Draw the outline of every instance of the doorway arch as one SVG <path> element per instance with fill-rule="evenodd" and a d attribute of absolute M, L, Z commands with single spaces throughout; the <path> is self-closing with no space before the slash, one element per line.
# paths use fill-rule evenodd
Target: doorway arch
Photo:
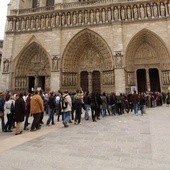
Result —
<path fill-rule="evenodd" d="M 153 85 L 152 87 L 151 82 L 153 75 L 153 74 L 148 73 L 153 69 L 157 69 L 158 71 L 157 75 L 161 78 L 157 78 L 157 82 L 159 79 L 159 83 L 157 83 L 159 91 L 161 91 L 165 89 L 166 88 L 163 83 L 161 77 L 162 77 L 162 73 L 169 68 L 170 61 L 169 54 L 169 53 L 165 44 L 161 38 L 158 35 L 151 31 L 147 29 L 143 29 L 134 36 L 129 43 L 127 47 L 125 61 L 126 59 L 126 67 L 127 85 L 127 89 L 130 89 L 130 86 L 135 85 L 141 89 L 151 90 L 152 89 L 153 91 Z M 143 84 L 139 84 L 137 70 L 141 70 L 142 69 L 146 70 L 146 80 L 145 85 L 141 82 Z M 131 78 L 135 80 L 132 80 L 133 84 L 128 83 L 128 79 L 132 79 Z M 141 86 L 145 86 L 147 87 L 139 87 Z"/>
<path fill-rule="evenodd" d="M 16 58 L 14 61 L 15 65 L 13 72 L 14 72 L 12 85 L 14 91 L 28 91 L 30 92 L 35 89 L 40 88 L 44 90 L 49 90 L 50 84 L 50 75 L 51 71 L 50 62 L 48 55 L 44 48 L 39 44 L 35 42 L 34 42 L 30 44 L 25 48 L 22 51 Z"/>
<path fill-rule="evenodd" d="M 85 90 L 92 91 L 97 88 L 99 92 L 104 91 L 109 91 L 110 89 L 114 90 L 114 68 L 113 70 L 114 63 L 111 51 L 105 40 L 98 34 L 95 32 L 88 29 L 84 29 L 75 35 L 70 41 L 66 47 L 63 54 L 61 68 L 62 66 L 61 79 L 61 89 L 67 89 L 74 90 L 81 87 L 83 79 L 82 73 L 83 74 L 85 74 L 86 84 L 88 87 L 86 88 L 84 87 Z M 100 79 L 100 83 L 100 84 L 94 86 L 93 79 L 93 75 L 94 71 L 98 71 L 100 73 L 98 79 Z M 102 80 L 103 83 L 101 83 Z M 110 82 L 110 84 L 107 83 Z"/>

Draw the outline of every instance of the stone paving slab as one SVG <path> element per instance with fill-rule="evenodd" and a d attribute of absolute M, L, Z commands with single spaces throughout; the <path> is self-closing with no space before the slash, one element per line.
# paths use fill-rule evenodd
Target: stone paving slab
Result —
<path fill-rule="evenodd" d="M 154 108 L 146 110 L 148 114 L 136 116 L 133 113 L 125 114 L 121 116 L 108 116 L 96 122 L 87 121 L 83 121 L 82 125 L 78 125 L 70 124 L 70 128 L 64 128 L 62 124 L 57 122 L 56 125 L 48 127 L 42 127 L 41 131 L 33 132 L 26 132 L 18 136 L 14 136 L 14 134 L 0 134 L 1 145 L 0 146 L 0 170 L 59 170 L 136 170 L 170 170 L 170 108 L 165 106 Z"/>

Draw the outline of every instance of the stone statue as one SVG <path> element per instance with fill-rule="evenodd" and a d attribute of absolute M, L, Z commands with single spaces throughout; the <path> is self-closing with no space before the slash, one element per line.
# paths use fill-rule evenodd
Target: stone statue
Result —
<path fill-rule="evenodd" d="M 153 5 L 153 16 L 154 18 L 158 17 L 157 6 L 157 4 L 155 2 Z"/>
<path fill-rule="evenodd" d="M 116 58 L 116 67 L 121 68 L 122 68 L 122 57 L 118 56 Z"/>
<path fill-rule="evenodd" d="M 134 5 L 133 9 L 134 15 L 134 19 L 137 20 L 138 18 L 138 9 L 136 5 Z"/>
<path fill-rule="evenodd" d="M 116 5 L 114 8 L 114 19 L 116 22 L 119 18 L 119 14 L 118 7 Z"/>
<path fill-rule="evenodd" d="M 89 12 L 85 11 L 84 16 L 84 23 L 87 24 L 88 22 L 88 13 Z"/>
<path fill-rule="evenodd" d="M 102 22 L 105 23 L 106 19 L 105 9 L 102 9 Z"/>
<path fill-rule="evenodd" d="M 90 20 L 93 25 L 94 22 L 94 14 L 92 9 L 90 12 Z"/>
<path fill-rule="evenodd" d="M 52 17 L 51 21 L 51 25 L 54 29 L 55 25 L 55 14 L 53 14 Z"/>
<path fill-rule="evenodd" d="M 163 18 L 165 15 L 165 6 L 163 2 L 161 2 L 160 5 L 160 14 Z"/>
<path fill-rule="evenodd" d="M 65 14 L 63 12 L 62 17 L 62 26 L 66 25 L 65 24 Z"/>
<path fill-rule="evenodd" d="M 57 13 L 56 16 L 56 26 L 59 26 L 59 21 L 60 23 L 59 17 L 59 13 Z"/>
<path fill-rule="evenodd" d="M 98 9 L 97 8 L 96 15 L 96 23 L 99 23 L 100 21 L 100 13 Z"/>
<path fill-rule="evenodd" d="M 67 25 L 70 25 L 71 23 L 71 16 L 69 12 L 67 14 Z"/>
<path fill-rule="evenodd" d="M 143 4 L 141 4 L 139 9 L 140 13 L 140 18 L 143 19 L 145 18 L 145 16 Z"/>
<path fill-rule="evenodd" d="M 151 11 L 150 4 L 147 4 L 146 7 L 147 17 L 150 18 L 151 16 Z"/>
<path fill-rule="evenodd" d="M 107 17 L 109 23 L 110 22 L 111 22 L 112 19 L 111 10 L 112 9 L 108 8 L 108 13 L 107 11 L 108 15 L 108 19 Z"/>
<path fill-rule="evenodd" d="M 46 21 L 46 28 L 50 27 L 49 26 L 49 16 L 47 14 Z"/>
<path fill-rule="evenodd" d="M 82 22 L 82 12 L 80 10 L 79 15 L 79 24 L 83 23 Z"/>
<path fill-rule="evenodd" d="M 42 16 L 41 21 L 41 29 L 44 29 L 45 27 L 45 21 L 44 16 Z"/>
<path fill-rule="evenodd" d="M 125 20 L 125 12 L 124 7 L 121 7 L 121 19 L 124 20 Z"/>
<path fill-rule="evenodd" d="M 25 30 L 25 18 L 23 18 L 21 22 L 21 30 Z"/>
<path fill-rule="evenodd" d="M 39 17 L 37 17 L 35 22 L 36 28 L 37 29 L 41 28 L 40 27 L 39 22 Z"/>
<path fill-rule="evenodd" d="M 5 60 L 4 63 L 3 72 L 8 72 L 9 70 L 9 60 Z"/>
<path fill-rule="evenodd" d="M 128 20 L 132 19 L 131 14 L 131 9 L 129 5 L 127 8 L 127 18 Z"/>
<path fill-rule="evenodd" d="M 76 25 L 77 23 L 77 19 L 76 12 L 73 12 L 73 25 Z"/>

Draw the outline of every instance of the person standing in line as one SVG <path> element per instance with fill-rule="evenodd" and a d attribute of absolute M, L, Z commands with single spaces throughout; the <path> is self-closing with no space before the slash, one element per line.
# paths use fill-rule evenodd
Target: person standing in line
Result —
<path fill-rule="evenodd" d="M 40 89 L 39 94 L 43 101 L 43 108 L 45 104 L 45 102 L 44 95 L 42 89 L 41 91 Z M 40 115 L 40 124 L 44 124 L 43 120 L 44 116 L 44 110 L 43 110 Z"/>
<path fill-rule="evenodd" d="M 29 93 L 27 98 L 25 102 L 25 112 L 26 112 L 25 116 L 24 129 L 25 130 L 30 130 L 28 128 L 29 122 L 28 121 L 30 113 L 30 104 L 31 98 L 31 94 Z"/>
<path fill-rule="evenodd" d="M 137 116 L 138 110 L 139 97 L 138 94 L 137 95 L 136 90 L 134 90 L 134 92 L 131 96 L 131 102 L 133 105 L 134 112 Z"/>
<path fill-rule="evenodd" d="M 12 128 L 13 119 L 14 111 L 13 110 L 15 109 L 13 109 L 15 106 L 15 102 L 13 98 L 13 96 L 9 95 L 6 99 L 4 106 L 4 113 L 7 117 L 7 121 L 4 128 L 4 132 L 12 132 L 11 128 Z"/>
<path fill-rule="evenodd" d="M 40 129 L 40 120 L 41 114 L 44 110 L 43 100 L 42 99 L 40 95 L 39 96 L 37 89 L 34 93 L 34 94 L 31 99 L 30 108 L 30 112 L 33 116 L 33 121 L 31 126 L 31 130 L 29 131 L 34 131 Z"/>
<path fill-rule="evenodd" d="M 139 104 L 141 112 L 141 115 L 145 114 L 144 113 L 145 106 L 146 102 L 146 97 L 144 93 L 142 92 L 139 96 Z"/>
<path fill-rule="evenodd" d="M 56 107 L 55 96 L 54 92 L 51 92 L 50 95 L 48 103 L 49 107 L 49 114 L 47 115 L 49 115 L 46 125 L 48 126 L 50 123 L 51 121 L 52 125 L 56 124 L 54 122 L 54 116 Z"/>
<path fill-rule="evenodd" d="M 66 108 L 63 108 L 62 106 L 63 117 L 63 121 L 64 127 L 68 127 L 69 125 L 68 124 L 70 119 L 72 108 L 72 101 L 70 95 L 68 94 L 68 90 L 65 90 L 63 95 L 62 102 L 63 104 L 63 102 L 67 105 Z"/>
<path fill-rule="evenodd" d="M 4 95 L 2 92 L 0 95 L 0 117 L 1 121 L 2 131 L 4 131 L 5 124 L 4 119 L 4 106 L 5 102 Z"/>
<path fill-rule="evenodd" d="M 21 128 L 23 120 L 24 122 L 25 110 L 25 103 L 23 97 L 23 93 L 21 93 L 18 95 L 20 96 L 16 95 L 15 108 L 15 115 L 16 127 L 16 131 L 15 135 L 18 135 L 22 133 L 22 129 Z"/>

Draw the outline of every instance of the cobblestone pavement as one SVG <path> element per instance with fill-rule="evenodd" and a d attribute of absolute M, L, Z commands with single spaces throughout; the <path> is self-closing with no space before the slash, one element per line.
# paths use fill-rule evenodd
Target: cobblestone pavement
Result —
<path fill-rule="evenodd" d="M 0 138 L 1 142 L 0 149 L 0 170 L 77 170 L 170 170 L 170 107 L 163 106 L 155 108 L 147 109 L 147 114 L 136 116 L 133 113 L 125 114 L 121 116 L 108 116 L 96 122 L 86 121 L 83 120 L 82 125 L 78 125 L 70 124 L 69 128 L 64 128 L 61 122 L 49 127 L 43 126 L 40 131 L 32 132 L 25 132 L 21 135 L 15 136 L 14 132 L 10 133 L 0 133 Z"/>

